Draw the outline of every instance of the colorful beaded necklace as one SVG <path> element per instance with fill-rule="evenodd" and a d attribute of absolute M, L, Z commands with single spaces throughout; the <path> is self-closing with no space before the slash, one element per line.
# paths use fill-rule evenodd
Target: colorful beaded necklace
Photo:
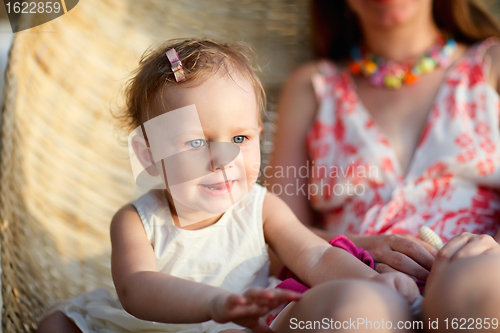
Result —
<path fill-rule="evenodd" d="M 420 75 L 431 72 L 438 66 L 446 67 L 451 63 L 451 58 L 457 47 L 455 40 L 450 37 L 446 38 L 441 35 L 436 42 L 425 54 L 421 56 L 420 60 L 413 64 L 409 62 L 401 63 L 386 60 L 381 57 L 368 53 L 365 48 L 356 46 L 351 49 L 351 56 L 352 60 L 348 63 L 348 68 L 353 75 L 358 75 L 362 74 L 369 78 L 371 84 L 380 87 L 384 86 L 388 88 L 397 89 L 401 87 L 403 83 L 409 85 L 418 81 Z"/>

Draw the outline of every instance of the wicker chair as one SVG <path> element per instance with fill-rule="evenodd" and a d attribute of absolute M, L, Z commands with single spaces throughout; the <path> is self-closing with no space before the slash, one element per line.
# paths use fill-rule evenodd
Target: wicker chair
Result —
<path fill-rule="evenodd" d="M 113 288 L 110 276 L 110 247 L 108 231 L 110 219 L 118 208 L 143 193 L 134 184 L 124 140 L 115 129 L 111 111 L 123 104 L 120 90 L 129 72 L 135 68 L 144 50 L 151 45 L 171 38 L 196 36 L 244 42 L 253 46 L 259 55 L 259 62 L 263 69 L 262 79 L 272 101 L 280 85 L 290 70 L 307 57 L 307 26 L 308 2 L 302 0 L 84 0 L 64 16 L 35 28 L 16 34 L 10 56 L 2 121 L 0 180 L 0 212 L 2 329 L 6 332 L 34 331 L 36 317 L 55 300 L 69 298 L 99 286 Z"/>

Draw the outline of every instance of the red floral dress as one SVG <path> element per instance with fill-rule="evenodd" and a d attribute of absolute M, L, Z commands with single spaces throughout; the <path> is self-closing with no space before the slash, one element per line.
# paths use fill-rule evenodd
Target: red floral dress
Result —
<path fill-rule="evenodd" d="M 317 117 L 307 136 L 307 144 L 310 160 L 309 190 L 312 206 L 323 214 L 323 229 L 335 231 L 370 235 L 406 233 L 417 236 L 419 227 L 426 225 L 435 231 L 446 241 L 463 232 L 494 234 L 499 230 L 500 214 L 500 150 L 499 95 L 487 82 L 490 60 L 485 54 L 487 48 L 499 41 L 490 38 L 469 48 L 465 56 L 448 69 L 427 118 L 426 124 L 405 176 L 394 151 L 369 113 L 357 97 L 354 84 L 348 72 L 327 61 L 321 63 L 322 73 L 312 78 L 319 104 Z"/>

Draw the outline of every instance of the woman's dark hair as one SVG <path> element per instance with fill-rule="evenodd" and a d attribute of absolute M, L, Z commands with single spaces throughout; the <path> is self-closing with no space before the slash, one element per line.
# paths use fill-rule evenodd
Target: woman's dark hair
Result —
<path fill-rule="evenodd" d="M 361 28 L 355 14 L 347 5 L 345 0 L 312 0 L 312 47 L 317 58 L 328 58 L 338 61 L 347 60 L 351 47 L 360 43 L 362 35 Z M 494 16 L 488 12 L 483 2 L 479 0 L 433 0 L 433 17 L 436 24 L 441 30 L 452 35 L 456 41 L 469 45 L 493 36 L 500 38 L 500 27 Z"/>

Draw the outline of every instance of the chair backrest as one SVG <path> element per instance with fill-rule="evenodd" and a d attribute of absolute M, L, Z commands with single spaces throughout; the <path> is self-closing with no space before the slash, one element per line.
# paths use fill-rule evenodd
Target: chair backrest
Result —
<path fill-rule="evenodd" d="M 55 300 L 72 297 L 98 286 L 113 288 L 110 276 L 109 221 L 118 208 L 143 193 L 134 183 L 126 147 L 115 129 L 110 110 L 116 110 L 123 102 L 120 92 L 129 73 L 136 67 L 142 53 L 151 45 L 171 38 L 186 37 L 202 37 L 245 42 L 256 49 L 263 72 L 261 77 L 272 98 L 291 69 L 307 58 L 307 28 L 308 2 L 304 0 L 197 0 L 189 1 L 167 0 L 84 0 L 62 17 L 24 32 L 17 33 L 11 50 L 2 120 L 0 174 L 0 222 L 2 299 L 3 303 L 2 326 L 5 333 L 34 330 L 36 317 Z"/>

